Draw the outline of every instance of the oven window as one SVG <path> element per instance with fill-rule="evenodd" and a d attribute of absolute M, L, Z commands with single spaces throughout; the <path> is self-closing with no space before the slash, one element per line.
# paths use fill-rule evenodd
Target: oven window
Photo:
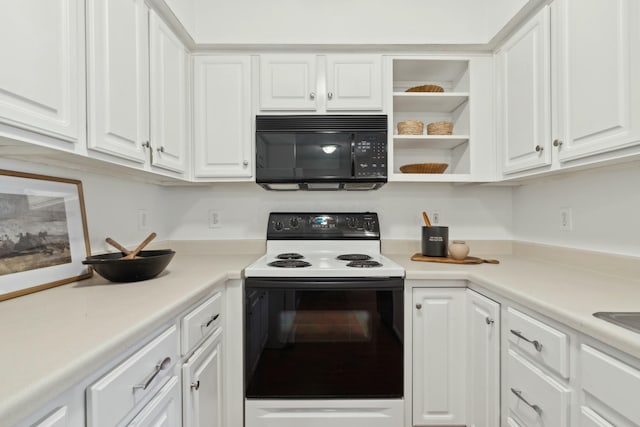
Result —
<path fill-rule="evenodd" d="M 257 132 L 256 137 L 257 167 L 262 178 L 291 178 L 310 179 L 326 177 L 351 177 L 351 143 L 354 135 L 349 132 L 315 133 L 305 132 Z"/>
<path fill-rule="evenodd" d="M 264 289 L 246 291 L 246 326 L 245 341 L 246 397 L 251 398 L 393 398 L 402 397 L 403 381 L 403 333 L 402 290 L 358 289 L 349 290 Z"/>

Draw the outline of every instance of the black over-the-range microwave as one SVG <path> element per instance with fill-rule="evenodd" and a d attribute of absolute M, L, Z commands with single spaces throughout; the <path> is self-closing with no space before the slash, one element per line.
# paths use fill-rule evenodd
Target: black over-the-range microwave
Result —
<path fill-rule="evenodd" d="M 387 115 L 257 115 L 256 120 L 256 183 L 269 190 L 368 190 L 377 189 L 387 182 Z"/>

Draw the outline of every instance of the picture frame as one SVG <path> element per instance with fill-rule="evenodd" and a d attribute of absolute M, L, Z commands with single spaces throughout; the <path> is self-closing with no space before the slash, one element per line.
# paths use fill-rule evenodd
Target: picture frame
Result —
<path fill-rule="evenodd" d="M 82 183 L 78 180 L 4 170 L 0 169 L 0 302 L 9 299 L 91 277 L 93 272 L 91 268 L 81 263 L 91 252 L 86 217 Z"/>

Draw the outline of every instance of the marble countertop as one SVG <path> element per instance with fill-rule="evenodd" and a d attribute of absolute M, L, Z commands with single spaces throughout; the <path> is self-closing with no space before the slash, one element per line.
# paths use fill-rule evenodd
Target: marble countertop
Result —
<path fill-rule="evenodd" d="M 0 338 L 4 351 L 0 352 L 0 417 L 3 425 L 14 423 L 87 376 L 171 318 L 176 316 L 230 279 L 241 279 L 243 269 L 262 254 L 265 242 L 226 241 L 215 243 L 216 251 L 199 250 L 214 244 L 199 242 L 177 242 L 171 245 L 177 253 L 167 270 L 154 280 L 116 285 L 96 275 L 91 279 L 57 287 L 0 303 Z M 484 289 L 529 308 L 634 356 L 640 358 L 640 335 L 592 317 L 594 311 L 640 311 L 640 284 L 637 259 L 613 259 L 605 266 L 598 268 L 589 256 L 570 252 L 554 253 L 553 261 L 544 247 L 537 251 L 521 249 L 486 256 L 501 260 L 499 265 L 457 265 L 416 262 L 409 260 L 412 252 L 405 248 L 392 248 L 383 252 L 406 269 L 407 283 L 415 286 L 413 280 L 432 280 L 427 286 L 444 286 L 447 280 L 466 280 L 471 288 Z"/>

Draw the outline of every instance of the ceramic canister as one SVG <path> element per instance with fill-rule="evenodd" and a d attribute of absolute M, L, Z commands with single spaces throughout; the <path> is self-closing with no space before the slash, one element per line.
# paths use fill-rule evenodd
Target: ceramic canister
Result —
<path fill-rule="evenodd" d="M 432 227 L 422 226 L 422 255 L 433 257 L 447 257 L 448 253 L 448 227 L 440 226 L 430 226 Z"/>

